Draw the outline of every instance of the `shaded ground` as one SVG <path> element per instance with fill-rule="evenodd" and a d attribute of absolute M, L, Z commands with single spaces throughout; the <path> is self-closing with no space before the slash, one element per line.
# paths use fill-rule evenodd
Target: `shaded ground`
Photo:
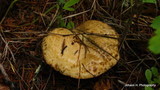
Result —
<path fill-rule="evenodd" d="M 1 17 L 6 17 L 1 20 L 0 27 L 0 61 L 9 77 L 14 84 L 17 89 L 24 90 L 29 90 L 33 88 L 33 90 L 76 90 L 74 89 L 89 90 L 93 89 L 98 90 L 109 89 L 114 90 L 118 90 L 122 89 L 127 90 L 134 90 L 138 88 L 144 88 L 142 87 L 134 87 L 128 88 L 124 87 L 124 83 L 130 84 L 147 83 L 144 74 L 145 70 L 153 66 L 160 68 L 160 57 L 152 54 L 147 48 L 149 39 L 153 34 L 154 30 L 149 27 L 154 17 L 160 15 L 160 5 L 148 4 L 143 4 L 137 1 L 133 3 L 129 2 L 125 2 L 125 0 L 82 0 L 76 5 L 73 7 L 77 10 L 70 12 L 72 11 L 66 11 L 60 8 L 59 9 L 55 6 L 59 4 L 55 0 L 23 0 L 15 3 L 11 9 L 6 16 L 3 14 L 8 9 L 4 9 L 8 6 L 1 7 Z M 66 22 L 73 21 L 76 26 L 85 21 L 91 19 L 100 20 L 112 26 L 121 35 L 119 48 L 120 50 L 121 58 L 117 65 L 102 75 L 93 79 L 84 80 L 80 80 L 80 85 L 78 86 L 79 80 L 64 76 L 55 71 L 50 67 L 43 63 L 43 59 L 41 51 L 41 42 L 43 37 L 45 37 L 46 33 L 56 27 L 60 27 L 60 22 L 64 20 Z M 35 72 L 39 65 L 42 65 L 42 68 L 35 78 Z M 4 84 L 4 77 L 1 73 L 0 78 L 0 82 Z M 62 14 L 62 18 L 58 17 Z M 33 79 L 37 79 L 34 82 Z"/>

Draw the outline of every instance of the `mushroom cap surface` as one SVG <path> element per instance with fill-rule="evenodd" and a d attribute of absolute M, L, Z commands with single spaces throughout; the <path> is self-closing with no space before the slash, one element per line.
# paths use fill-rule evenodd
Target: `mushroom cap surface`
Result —
<path fill-rule="evenodd" d="M 70 30 L 63 28 L 57 28 L 53 30 L 43 39 L 42 46 L 43 55 L 46 62 L 48 64 L 52 67 L 57 71 L 58 71 L 64 75 L 79 79 L 86 79 L 95 77 L 100 75 L 105 72 L 116 64 L 119 59 L 118 44 L 119 46 L 118 37 L 119 37 L 115 30 L 106 24 L 102 22 L 94 20 L 90 20 L 85 22 L 76 28 L 77 29 Z"/>

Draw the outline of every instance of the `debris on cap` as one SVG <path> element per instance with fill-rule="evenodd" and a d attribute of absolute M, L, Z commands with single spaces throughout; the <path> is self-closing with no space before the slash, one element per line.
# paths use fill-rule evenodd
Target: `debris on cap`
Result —
<path fill-rule="evenodd" d="M 119 43 L 118 40 L 119 36 L 116 32 L 115 30 L 105 23 L 98 21 L 94 20 L 90 20 L 85 22 L 76 28 L 72 30 L 70 30 L 63 28 L 57 28 L 53 30 L 43 39 L 42 46 L 43 55 L 46 62 L 48 64 L 52 67 L 57 71 L 58 71 L 64 75 L 79 79 L 86 79 L 96 77 L 107 71 L 117 63 L 120 57 L 119 55 L 118 48 Z"/>

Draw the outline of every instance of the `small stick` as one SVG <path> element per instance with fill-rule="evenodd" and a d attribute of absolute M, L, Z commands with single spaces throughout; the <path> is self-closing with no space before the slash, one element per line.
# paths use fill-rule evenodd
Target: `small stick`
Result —
<path fill-rule="evenodd" d="M 2 24 L 8 13 L 13 6 L 18 0 L 16 0 L 12 1 L 12 2 L 8 8 L 5 14 L 0 22 L 0 26 Z"/>
<path fill-rule="evenodd" d="M 12 89 L 16 88 L 15 87 L 13 83 L 9 78 L 9 77 L 4 68 L 2 64 L 0 64 L 0 70 L 4 77 L 5 83 L 10 85 L 10 88 Z"/>
<path fill-rule="evenodd" d="M 34 83 L 36 80 L 38 75 L 42 69 L 44 63 L 42 61 L 40 65 L 39 63 L 39 65 L 34 73 L 34 78 L 33 76 L 32 82 L 34 85 Z M 33 90 L 34 86 L 33 88 L 33 85 L 32 85 L 30 89 L 31 90 Z"/>

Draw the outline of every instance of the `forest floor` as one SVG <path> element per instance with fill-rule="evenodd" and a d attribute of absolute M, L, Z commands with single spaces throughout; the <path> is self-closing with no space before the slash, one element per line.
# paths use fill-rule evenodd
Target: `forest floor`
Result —
<path fill-rule="evenodd" d="M 155 55 L 148 50 L 148 41 L 154 34 L 154 29 L 151 28 L 150 25 L 152 21 L 156 16 L 160 15 L 160 2 L 157 3 L 157 5 L 153 4 L 145 4 L 137 0 L 86 0 L 82 0 L 78 3 L 72 7 L 76 10 L 72 11 L 68 11 L 63 9 L 63 4 L 59 4 L 61 0 L 19 0 L 13 4 L 13 7 L 8 8 L 9 4 L 5 6 L 1 14 L 0 27 L 0 64 L 1 62 L 0 70 L 1 68 L 0 79 L 0 90 L 10 90 L 8 87 L 12 88 L 16 88 L 16 90 L 73 90 L 93 90 L 134 90 L 141 89 L 145 88 L 141 86 L 125 87 L 126 84 L 146 84 L 148 83 L 145 77 L 145 70 L 151 68 L 153 65 L 160 69 L 160 59 L 159 55 Z M 41 44 L 42 40 L 50 30 L 59 27 L 64 27 L 61 22 L 67 23 L 71 21 L 77 26 L 84 22 L 88 20 L 98 20 L 106 23 L 113 27 L 120 35 L 120 44 L 119 48 L 120 54 L 120 59 L 118 63 L 111 69 L 105 73 L 95 78 L 83 80 L 80 80 L 80 84 L 78 84 L 79 80 L 68 77 L 63 75 L 56 71 L 44 62 L 41 48 Z M 1 87 L 5 85 L 5 89 L 1 89 L 1 88 Z M 37 67 L 41 66 L 40 71 Z M 156 86 L 155 89 L 159 87 L 160 86 Z"/>

